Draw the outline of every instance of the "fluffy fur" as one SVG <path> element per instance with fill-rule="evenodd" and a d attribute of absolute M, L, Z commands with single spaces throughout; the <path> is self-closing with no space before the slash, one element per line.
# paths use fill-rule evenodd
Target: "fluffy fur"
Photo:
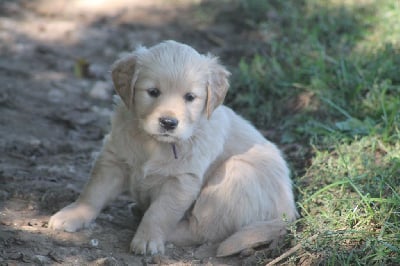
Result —
<path fill-rule="evenodd" d="M 150 48 L 140 47 L 132 54 L 116 62 L 112 68 L 112 75 L 116 90 L 122 100 L 118 100 L 113 118 L 111 132 L 105 139 L 103 148 L 93 168 L 89 182 L 77 201 L 64 208 L 51 217 L 48 227 L 73 232 L 90 224 L 106 204 L 128 188 L 134 200 L 145 214 L 131 243 L 131 250 L 140 254 L 163 253 L 166 240 L 181 245 L 201 244 L 208 241 L 220 243 L 217 256 L 226 256 L 252 246 L 272 240 L 285 232 L 285 220 L 293 221 L 297 215 L 294 202 L 288 167 L 276 146 L 267 140 L 251 125 L 226 106 L 221 105 L 227 91 L 229 72 L 212 56 L 200 54 L 189 46 L 172 41 L 167 41 Z"/>

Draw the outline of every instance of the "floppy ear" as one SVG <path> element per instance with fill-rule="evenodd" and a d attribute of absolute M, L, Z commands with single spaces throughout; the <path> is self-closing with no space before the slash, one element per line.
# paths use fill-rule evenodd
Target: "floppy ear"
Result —
<path fill-rule="evenodd" d="M 220 65 L 217 58 L 210 58 L 210 72 L 208 81 L 207 86 L 207 93 L 206 110 L 207 118 L 209 119 L 212 113 L 218 106 L 222 104 L 226 95 L 229 85 L 228 79 L 230 72 L 225 69 L 222 65 Z"/>
<path fill-rule="evenodd" d="M 134 88 L 138 75 L 138 70 L 136 64 L 137 59 L 135 54 L 130 55 L 116 61 L 112 66 L 111 70 L 112 78 L 116 91 L 121 98 L 128 109 L 129 109 L 133 103 L 134 93 Z"/>

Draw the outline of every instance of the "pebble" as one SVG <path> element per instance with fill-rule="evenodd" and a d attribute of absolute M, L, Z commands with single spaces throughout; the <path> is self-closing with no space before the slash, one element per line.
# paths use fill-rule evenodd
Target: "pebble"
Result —
<path fill-rule="evenodd" d="M 103 266 L 111 266 L 118 265 L 118 261 L 113 257 L 105 257 L 103 258 L 97 259 L 94 263 L 94 265 Z"/>
<path fill-rule="evenodd" d="M 35 255 L 33 258 L 33 262 L 38 263 L 36 264 L 43 265 L 48 264 L 50 263 L 50 259 L 46 256 L 40 255 Z"/>
<path fill-rule="evenodd" d="M 50 258 L 54 261 L 58 263 L 62 263 L 63 261 L 63 256 L 59 253 L 55 251 L 50 251 L 48 254 L 49 258 Z"/>
<path fill-rule="evenodd" d="M 65 93 L 58 89 L 53 89 L 48 92 L 48 97 L 51 102 L 56 103 L 63 101 L 65 97 Z"/>
<path fill-rule="evenodd" d="M 28 222 L 28 226 L 39 226 L 39 222 L 35 219 L 32 220 Z"/>
<path fill-rule="evenodd" d="M 90 245 L 93 247 L 97 247 L 99 244 L 99 243 L 98 239 L 91 239 L 90 241 Z"/>
<path fill-rule="evenodd" d="M 166 246 L 166 248 L 171 249 L 173 249 L 175 247 L 173 243 L 167 243 Z"/>
<path fill-rule="evenodd" d="M 109 84 L 109 83 L 102 81 L 97 81 L 92 88 L 89 93 L 89 95 L 93 98 L 97 99 L 104 100 L 110 99 L 111 95 L 110 96 L 111 87 Z"/>
<path fill-rule="evenodd" d="M 42 144 L 41 140 L 34 138 L 33 138 L 29 140 L 29 144 L 34 147 L 38 147 Z"/>
<path fill-rule="evenodd" d="M 99 218 L 109 221 L 113 221 L 114 219 L 114 218 L 111 214 L 107 214 L 103 213 L 99 215 Z"/>

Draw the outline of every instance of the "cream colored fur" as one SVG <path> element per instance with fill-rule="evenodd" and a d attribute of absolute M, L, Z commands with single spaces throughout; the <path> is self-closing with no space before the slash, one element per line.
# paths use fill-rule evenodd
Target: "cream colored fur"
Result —
<path fill-rule="evenodd" d="M 222 105 L 228 86 L 228 71 L 218 63 L 216 58 L 199 54 L 189 46 L 172 41 L 166 41 L 149 49 L 141 47 L 129 56 L 117 61 L 112 68 L 113 82 L 122 101 L 117 100 L 111 132 L 105 139 L 103 148 L 93 168 L 89 182 L 76 202 L 64 208 L 51 217 L 48 227 L 73 232 L 89 225 L 98 215 L 104 206 L 128 188 L 134 200 L 145 213 L 131 243 L 131 250 L 139 254 L 164 252 L 164 243 L 170 241 L 179 245 L 200 244 L 206 242 L 221 242 L 217 255 L 224 256 L 238 252 L 242 249 L 272 240 L 285 232 L 285 221 L 295 221 L 296 213 L 288 167 L 276 146 L 267 140 L 250 124 L 227 107 Z M 175 129 L 165 129 L 159 119 L 164 117 L 173 118 L 179 121 Z M 158 89 L 159 95 L 151 95 L 153 89 Z"/>

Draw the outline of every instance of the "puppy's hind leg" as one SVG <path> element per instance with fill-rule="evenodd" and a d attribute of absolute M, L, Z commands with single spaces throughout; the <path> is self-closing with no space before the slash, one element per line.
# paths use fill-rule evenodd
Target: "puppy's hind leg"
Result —
<path fill-rule="evenodd" d="M 190 229 L 190 221 L 187 219 L 183 219 L 185 220 L 180 221 L 175 229 L 170 233 L 169 234 L 167 238 L 167 241 L 172 243 L 178 246 L 189 246 L 198 245 L 203 243 L 203 239 L 194 234 L 193 233 Z"/>
<path fill-rule="evenodd" d="M 295 219 L 296 213 L 289 176 L 289 172 L 284 161 L 279 153 L 267 152 L 262 148 L 256 147 L 242 154 L 231 157 L 226 161 L 215 171 L 211 173 L 211 177 L 196 201 L 186 226 L 177 229 L 173 240 L 179 245 L 179 241 L 190 243 L 187 239 L 192 238 L 194 242 L 223 242 L 218 251 L 218 256 L 226 256 L 237 252 L 243 249 L 271 241 L 279 237 L 285 230 L 284 216 L 289 222 Z"/>
<path fill-rule="evenodd" d="M 236 173 L 236 166 L 240 167 L 241 163 L 234 159 L 229 159 L 224 163 L 213 173 L 208 183 L 202 190 L 193 207 L 188 217 L 181 221 L 173 232 L 169 234 L 168 241 L 180 246 L 185 246 L 204 243 L 205 242 L 218 242 L 223 240 L 242 226 L 246 224 L 246 218 L 251 219 L 254 214 L 242 213 L 243 206 L 251 206 L 249 202 L 243 197 L 241 189 L 246 184 L 241 184 L 242 177 Z"/>

